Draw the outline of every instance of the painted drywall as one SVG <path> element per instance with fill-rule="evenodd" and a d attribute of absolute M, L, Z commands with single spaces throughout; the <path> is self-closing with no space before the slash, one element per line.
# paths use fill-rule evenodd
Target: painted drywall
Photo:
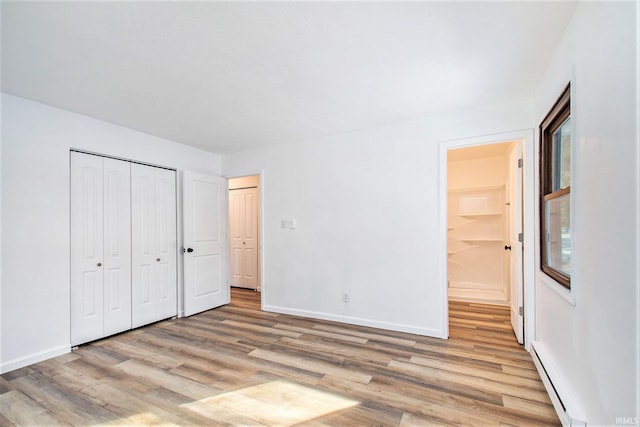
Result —
<path fill-rule="evenodd" d="M 637 94 L 638 86 L 637 3 L 603 3 L 580 2 L 535 97 L 535 121 L 539 124 L 570 80 L 572 85 L 572 121 L 574 125 L 572 169 L 572 228 L 574 235 L 572 251 L 572 281 L 575 305 L 556 291 L 539 272 L 536 287 L 536 329 L 543 363 L 554 371 L 572 416 L 585 419 L 591 425 L 615 425 L 618 417 L 637 418 L 640 414 L 639 402 L 638 329 L 638 205 L 635 199 L 638 194 L 638 122 Z"/>
<path fill-rule="evenodd" d="M 448 161 L 448 182 L 449 190 L 456 190 L 473 188 L 494 187 L 504 186 L 508 176 L 507 163 L 508 158 L 506 154 L 505 156 L 482 158 L 458 161 Z"/>
<path fill-rule="evenodd" d="M 530 126 L 532 119 L 529 100 L 519 101 L 432 117 L 412 122 L 323 138 L 303 146 L 293 144 L 223 156 L 223 173 L 237 175 L 243 171 L 262 170 L 263 210 L 263 309 L 439 336 L 445 335 L 442 277 L 441 263 L 446 254 L 439 242 L 439 141 L 503 132 Z M 296 228 L 281 228 L 282 219 L 295 219 Z M 343 293 L 349 293 L 349 303 L 343 303 Z"/>
<path fill-rule="evenodd" d="M 2 94 L 2 246 L 11 250 L 2 252 L 2 349 L 0 370 L 6 371 L 68 351 L 70 347 L 69 214 L 69 149 L 74 148 L 178 169 L 178 189 L 182 170 L 220 175 L 221 159 L 218 155 L 26 100 Z M 179 257 L 179 287 L 181 284 L 181 257 Z"/>

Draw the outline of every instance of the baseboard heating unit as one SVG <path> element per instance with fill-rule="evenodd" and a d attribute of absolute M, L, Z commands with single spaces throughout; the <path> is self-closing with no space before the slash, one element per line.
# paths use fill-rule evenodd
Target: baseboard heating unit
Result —
<path fill-rule="evenodd" d="M 565 427 L 586 427 L 587 423 L 582 411 L 568 385 L 563 381 L 547 355 L 544 345 L 540 342 L 532 341 L 530 351 L 533 361 L 562 424 Z"/>

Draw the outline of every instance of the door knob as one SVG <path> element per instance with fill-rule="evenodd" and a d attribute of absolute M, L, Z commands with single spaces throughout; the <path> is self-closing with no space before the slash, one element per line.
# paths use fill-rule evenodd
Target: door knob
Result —
<path fill-rule="evenodd" d="M 511 245 L 505 245 L 504 248 L 506 250 L 511 250 Z"/>
<path fill-rule="evenodd" d="M 97 264 L 98 267 L 101 267 L 102 265 L 101 261 L 100 263 L 99 261 Z"/>
<path fill-rule="evenodd" d="M 162 260 L 159 258 L 157 258 L 156 261 L 159 262 Z"/>
<path fill-rule="evenodd" d="M 192 253 L 194 250 L 191 248 L 187 248 L 187 252 L 190 253 Z"/>

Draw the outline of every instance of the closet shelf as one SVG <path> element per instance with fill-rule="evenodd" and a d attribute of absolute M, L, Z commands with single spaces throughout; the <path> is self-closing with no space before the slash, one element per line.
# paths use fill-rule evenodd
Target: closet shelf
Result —
<path fill-rule="evenodd" d="M 472 223 L 477 221 L 477 219 L 471 219 L 463 217 L 459 215 L 451 214 L 453 213 L 448 213 L 448 229 L 454 229 L 462 226 L 468 224 Z"/>
<path fill-rule="evenodd" d="M 447 227 L 448 246 L 447 250 L 449 283 L 461 291 L 481 289 L 485 293 L 504 286 L 506 259 L 506 253 L 503 249 L 506 239 L 505 209 L 504 198 L 505 186 L 498 186 L 490 188 L 472 188 L 454 191 L 449 191 L 447 203 L 448 222 Z"/>
<path fill-rule="evenodd" d="M 464 251 L 478 246 L 479 245 L 466 245 L 468 246 L 456 249 L 449 249 L 447 253 L 449 255 L 450 255 L 462 252 Z"/>
<path fill-rule="evenodd" d="M 451 254 L 458 253 L 476 246 L 477 245 L 470 244 L 459 239 L 451 238 L 451 236 L 448 240 L 448 244 L 447 248 L 448 250 L 448 254 Z"/>
<path fill-rule="evenodd" d="M 465 213 L 457 213 L 451 212 L 451 215 L 453 215 L 465 218 L 471 218 L 489 216 L 500 216 L 504 214 L 501 212 L 487 212 Z"/>
<path fill-rule="evenodd" d="M 463 269 L 467 271 L 471 271 L 471 269 L 466 265 L 458 261 L 457 261 L 450 258 L 448 260 L 449 263 L 454 264 Z"/>

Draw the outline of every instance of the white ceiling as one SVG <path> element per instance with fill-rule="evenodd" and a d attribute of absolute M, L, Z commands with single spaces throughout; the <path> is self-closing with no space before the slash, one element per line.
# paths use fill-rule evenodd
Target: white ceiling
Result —
<path fill-rule="evenodd" d="M 301 142 L 322 136 L 410 120 L 434 113 L 531 96 L 575 8 L 576 2 L 234 2 L 2 2 L 2 91 L 215 152 L 226 153 L 282 143 Z"/>

